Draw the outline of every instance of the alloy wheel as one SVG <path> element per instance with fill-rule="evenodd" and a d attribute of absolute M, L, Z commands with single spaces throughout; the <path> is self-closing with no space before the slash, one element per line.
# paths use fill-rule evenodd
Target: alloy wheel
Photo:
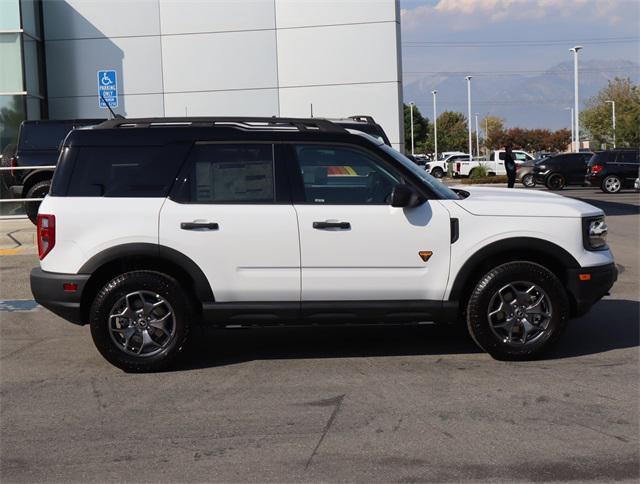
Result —
<path fill-rule="evenodd" d="M 510 283 L 502 287 L 493 294 L 488 307 L 487 316 L 491 330 L 503 343 L 516 346 L 529 344 L 539 339 L 548 333 L 549 324 L 552 317 L 552 306 L 549 298 L 545 291 L 539 286 L 530 282 L 520 281 Z"/>
<path fill-rule="evenodd" d="M 140 357 L 147 357 L 155 355 L 167 347 L 175 334 L 176 328 L 174 311 L 168 301 L 156 293 L 150 291 L 140 290 L 128 294 L 120 298 L 114 305 L 109 314 L 108 328 L 111 338 L 118 348 L 127 354 Z"/>

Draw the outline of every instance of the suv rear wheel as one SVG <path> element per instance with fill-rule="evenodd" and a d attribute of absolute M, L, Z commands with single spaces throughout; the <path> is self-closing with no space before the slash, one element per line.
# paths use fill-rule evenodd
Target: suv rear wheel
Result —
<path fill-rule="evenodd" d="M 122 274 L 108 282 L 97 294 L 90 309 L 90 324 L 93 341 L 99 351 L 109 362 L 128 372 L 158 371 L 167 368 L 175 359 L 184 345 L 189 332 L 190 320 L 190 313 L 186 297 L 177 281 L 168 275 L 149 271 L 136 271 Z"/>
<path fill-rule="evenodd" d="M 553 173 L 547 177 L 546 181 L 546 185 L 549 190 L 560 190 L 564 188 L 566 184 L 566 181 L 564 176 L 558 173 Z"/>
<path fill-rule="evenodd" d="M 506 360 L 523 360 L 536 357 L 555 343 L 565 328 L 569 317 L 569 306 L 566 293 L 561 283 L 555 275 L 543 266 L 529 262 L 511 262 L 496 267 L 483 276 L 472 291 L 467 308 L 467 327 L 476 344 L 497 359 Z"/>
<path fill-rule="evenodd" d="M 606 193 L 618 193 L 622 188 L 622 181 L 619 176 L 613 175 L 609 175 L 603 179 L 601 187 L 602 191 Z"/>
<path fill-rule="evenodd" d="M 35 184 L 30 188 L 28 190 L 23 198 L 44 198 L 49 192 L 51 184 L 51 180 L 44 180 Z M 42 202 L 38 201 L 36 202 L 25 202 L 25 211 L 31 222 L 35 225 L 37 224 L 37 216 L 39 207 Z"/>

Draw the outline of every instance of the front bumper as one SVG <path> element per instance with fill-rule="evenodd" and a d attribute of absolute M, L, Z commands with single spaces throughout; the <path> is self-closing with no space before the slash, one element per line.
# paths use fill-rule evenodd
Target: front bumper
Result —
<path fill-rule="evenodd" d="M 31 270 L 30 279 L 31 290 L 35 300 L 41 305 L 64 319 L 75 324 L 82 325 L 87 322 L 82 321 L 81 304 L 82 292 L 90 276 L 87 274 L 66 274 L 47 272 L 39 268 L 35 268 Z M 63 285 L 68 283 L 74 284 L 78 287 L 74 291 L 64 290 Z"/>
<path fill-rule="evenodd" d="M 614 263 L 601 266 L 589 267 L 574 269 L 569 269 L 567 273 L 567 288 L 573 297 L 575 305 L 575 316 L 580 316 L 586 313 L 593 305 L 603 297 L 608 294 L 616 279 L 617 281 L 618 271 Z"/>

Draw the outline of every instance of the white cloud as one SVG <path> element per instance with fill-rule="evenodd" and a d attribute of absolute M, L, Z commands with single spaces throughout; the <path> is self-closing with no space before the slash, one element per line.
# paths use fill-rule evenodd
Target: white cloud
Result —
<path fill-rule="evenodd" d="M 513 20 L 535 20 L 547 17 L 573 17 L 592 20 L 597 19 L 610 23 L 615 23 L 621 20 L 630 9 L 637 9 L 640 4 L 637 0 L 440 0 L 434 5 L 419 6 L 412 9 L 402 9 L 401 14 L 403 29 L 412 30 L 447 19 L 452 22 L 452 30 L 463 30 L 467 28 L 477 27 L 478 23 L 483 21 L 498 22 Z"/>

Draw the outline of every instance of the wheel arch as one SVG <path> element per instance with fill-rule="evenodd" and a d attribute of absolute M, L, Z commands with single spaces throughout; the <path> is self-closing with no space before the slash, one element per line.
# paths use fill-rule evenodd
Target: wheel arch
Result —
<path fill-rule="evenodd" d="M 205 275 L 196 263 L 185 255 L 171 248 L 149 243 L 131 243 L 111 247 L 93 256 L 80 268 L 79 273 L 91 275 L 83 291 L 81 303 L 81 309 L 83 316 L 87 315 L 94 296 L 107 281 L 121 273 L 136 270 L 147 270 L 161 272 L 171 276 L 178 280 L 188 296 L 200 312 L 203 303 L 210 303 L 215 301 L 211 287 Z"/>
<path fill-rule="evenodd" d="M 51 180 L 53 176 L 53 170 L 41 170 L 34 170 L 31 172 L 24 178 L 22 183 L 23 187 L 23 197 L 25 197 L 29 189 L 39 182 L 44 181 Z"/>
<path fill-rule="evenodd" d="M 460 302 L 465 300 L 473 287 L 483 274 L 497 265 L 517 260 L 537 263 L 554 273 L 563 283 L 567 283 L 567 270 L 580 267 L 578 261 L 567 251 L 557 244 L 541 239 L 530 237 L 514 237 L 494 242 L 477 250 L 464 264 L 456 275 L 450 292 L 448 300 Z M 571 292 L 567 291 L 568 296 L 572 299 Z M 464 304 L 460 304 L 460 308 L 464 310 Z"/>

